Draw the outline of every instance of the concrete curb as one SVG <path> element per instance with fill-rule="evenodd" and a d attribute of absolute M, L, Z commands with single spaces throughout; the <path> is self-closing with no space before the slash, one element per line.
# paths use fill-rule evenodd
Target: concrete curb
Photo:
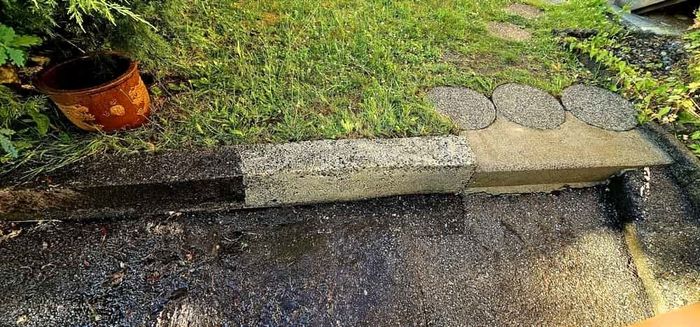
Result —
<path fill-rule="evenodd" d="M 515 193 L 546 192 L 567 187 L 585 187 L 605 182 L 609 177 L 625 170 L 671 163 L 668 157 L 637 131 L 617 133 L 600 130 L 613 147 L 597 156 L 581 153 L 586 146 L 602 146 L 596 142 L 573 146 L 571 140 L 581 137 L 579 133 L 566 132 L 547 137 L 555 131 L 524 130 L 515 126 L 512 134 L 494 128 L 504 140 L 532 142 L 541 138 L 545 151 L 527 153 L 493 145 L 487 130 L 473 131 L 457 136 L 386 139 L 327 140 L 280 144 L 255 145 L 223 148 L 213 151 L 164 153 L 125 157 L 108 157 L 76 165 L 64 171 L 42 178 L 43 182 L 0 189 L 0 219 L 9 220 L 71 219 L 118 217 L 126 215 L 224 209 L 254 208 L 341 201 L 350 201 L 398 195 L 437 193 Z M 634 155 L 622 154 L 622 143 L 632 148 Z"/>
<path fill-rule="evenodd" d="M 371 140 L 367 139 L 305 142 L 276 145 L 262 145 L 245 148 L 241 152 L 246 190 L 246 205 L 250 207 L 266 207 L 279 205 L 315 203 L 356 200 L 397 195 L 437 193 L 457 193 L 464 189 L 471 178 L 474 168 L 474 157 L 464 136 L 435 137 Z"/>
<path fill-rule="evenodd" d="M 117 217 L 137 213 L 141 214 L 160 213 L 185 209 L 196 211 L 220 207 L 227 208 L 241 207 L 245 195 L 238 153 L 235 148 L 223 148 L 216 151 L 201 151 L 196 153 L 178 152 L 129 156 L 111 156 L 85 161 L 43 177 L 32 183 L 10 187 L 11 180 L 0 186 L 0 219 L 11 220 L 88 219 L 92 218 Z"/>

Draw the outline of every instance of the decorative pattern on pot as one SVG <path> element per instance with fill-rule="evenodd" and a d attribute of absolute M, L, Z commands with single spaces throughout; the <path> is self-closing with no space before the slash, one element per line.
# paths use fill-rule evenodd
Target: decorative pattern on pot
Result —
<path fill-rule="evenodd" d="M 120 117 L 125 115 L 126 113 L 126 111 L 124 107 L 120 105 L 112 105 L 114 106 L 110 107 L 110 111 L 109 111 L 111 116 L 116 116 Z"/>
<path fill-rule="evenodd" d="M 131 97 L 131 103 L 138 107 L 137 114 L 143 116 L 148 113 L 149 105 L 149 98 L 147 89 L 143 81 L 139 79 L 138 84 L 130 89 L 129 94 L 130 99 Z"/>
<path fill-rule="evenodd" d="M 48 95 L 71 122 L 79 128 L 88 131 L 98 131 L 110 132 L 138 127 L 146 121 L 150 111 L 150 100 L 147 89 L 139 74 L 136 62 L 127 57 L 114 53 L 99 53 L 70 60 L 42 71 L 34 81 L 37 89 Z"/>
<path fill-rule="evenodd" d="M 67 105 L 56 103 L 59 108 L 64 114 L 73 124 L 82 129 L 88 131 L 98 131 L 102 128 L 100 125 L 94 123 L 96 119 L 90 112 L 88 108 L 79 104 L 71 105 Z"/>

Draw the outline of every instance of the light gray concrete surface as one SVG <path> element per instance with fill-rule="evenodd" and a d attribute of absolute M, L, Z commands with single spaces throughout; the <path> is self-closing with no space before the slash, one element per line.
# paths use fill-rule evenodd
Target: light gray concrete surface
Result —
<path fill-rule="evenodd" d="M 565 119 L 565 112 L 558 100 L 549 94 L 541 90 L 529 86 L 517 84 L 505 84 L 496 88 L 492 96 L 493 102 L 496 107 L 498 112 L 510 120 L 523 126 L 540 129 L 554 129 L 561 125 Z"/>
<path fill-rule="evenodd" d="M 245 204 L 251 207 L 259 207 L 303 203 L 313 203 L 354 200 L 405 194 L 442 193 L 455 193 L 463 190 L 472 175 L 474 158 L 465 138 L 456 136 L 389 139 L 326 140 L 272 145 L 258 145 L 242 148 L 240 153 L 245 189 Z"/>
<path fill-rule="evenodd" d="M 435 105 L 438 112 L 448 117 L 462 130 L 470 130 L 486 128 L 496 119 L 496 112 L 495 107 L 491 101 L 483 95 L 479 93 L 469 89 L 461 87 L 437 87 L 429 92 L 429 98 Z"/>
<path fill-rule="evenodd" d="M 612 5 L 613 10 L 620 14 L 622 18 L 622 23 L 633 30 L 661 35 L 673 35 L 675 36 L 682 35 L 686 30 L 672 25 L 662 23 L 649 18 L 624 11 L 618 6 Z"/>
<path fill-rule="evenodd" d="M 639 131 L 615 132 L 593 127 L 568 114 L 566 122 L 556 130 L 540 130 L 527 128 L 501 118 L 485 130 L 463 132 L 476 158 L 476 170 L 468 192 L 510 193 L 520 193 L 533 188 L 537 191 L 547 191 L 542 186 L 552 189 L 582 184 L 586 186 L 596 182 L 603 182 L 611 176 L 624 170 L 650 166 L 665 165 L 671 163 L 671 158 Z"/>
<path fill-rule="evenodd" d="M 617 94 L 601 88 L 593 86 L 579 85 L 575 85 L 569 87 L 562 92 L 562 102 L 565 108 L 572 113 L 578 118 L 594 126 L 606 129 L 618 131 L 624 131 L 632 129 L 637 126 L 637 112 L 632 103 L 626 100 Z"/>

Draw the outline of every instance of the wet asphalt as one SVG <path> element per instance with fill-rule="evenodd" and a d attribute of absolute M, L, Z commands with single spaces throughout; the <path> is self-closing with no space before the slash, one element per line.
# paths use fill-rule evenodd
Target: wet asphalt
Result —
<path fill-rule="evenodd" d="M 0 286 L 0 326 L 303 326 L 415 325 L 446 326 L 621 326 L 652 316 L 651 308 L 625 247 L 617 215 L 609 201 L 611 191 L 603 186 L 581 190 L 568 190 L 555 193 L 505 196 L 469 195 L 406 196 L 359 202 L 193 215 L 173 213 L 167 216 L 114 221 L 56 222 L 22 226 L 20 235 L 0 243 Z"/>

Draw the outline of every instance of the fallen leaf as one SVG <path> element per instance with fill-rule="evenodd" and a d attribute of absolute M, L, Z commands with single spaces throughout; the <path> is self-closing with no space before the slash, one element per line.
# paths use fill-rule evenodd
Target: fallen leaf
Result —
<path fill-rule="evenodd" d="M 0 84 L 20 84 L 21 82 L 18 75 L 16 71 L 17 70 L 10 66 L 0 66 Z"/>
<path fill-rule="evenodd" d="M 125 276 L 126 272 L 123 270 L 121 270 L 111 275 L 111 279 L 110 284 L 113 286 L 120 284 L 121 284 Z"/>

